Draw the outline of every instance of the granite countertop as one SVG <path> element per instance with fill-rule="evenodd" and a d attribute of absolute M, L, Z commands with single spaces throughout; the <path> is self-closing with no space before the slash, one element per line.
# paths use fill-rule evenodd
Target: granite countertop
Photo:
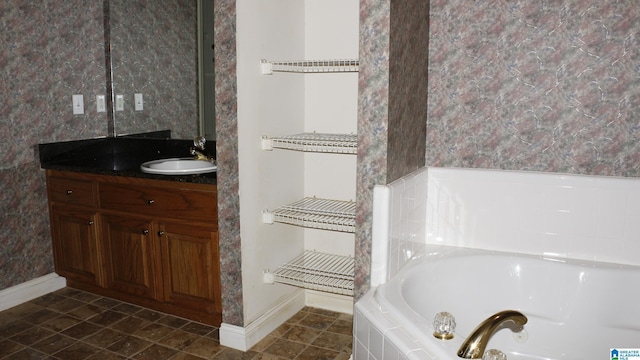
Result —
<path fill-rule="evenodd" d="M 180 140 L 164 138 L 130 137 L 112 137 L 42 144 L 39 145 L 40 164 L 43 169 L 47 169 L 80 172 L 96 174 L 155 179 L 160 180 L 212 184 L 217 184 L 216 172 L 192 175 L 162 175 L 145 173 L 140 170 L 140 164 L 148 161 L 166 158 L 173 158 L 190 157 L 189 150 L 193 145 L 192 140 Z M 215 155 L 215 142 L 207 142 L 204 153 L 208 155 Z"/>

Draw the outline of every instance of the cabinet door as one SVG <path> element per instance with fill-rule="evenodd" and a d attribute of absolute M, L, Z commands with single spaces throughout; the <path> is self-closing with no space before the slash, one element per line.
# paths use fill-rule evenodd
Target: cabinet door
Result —
<path fill-rule="evenodd" d="M 97 242 L 98 236 L 98 227 L 96 221 L 97 217 L 96 212 L 92 211 L 73 210 L 56 207 L 51 207 L 51 219 L 53 246 L 56 272 L 70 280 L 99 285 L 101 281 L 100 271 L 101 267 L 98 258 Z"/>
<path fill-rule="evenodd" d="M 220 294 L 220 277 L 218 249 L 218 233 L 214 229 L 180 224 L 165 223 L 161 225 L 158 234 L 162 250 L 163 264 L 164 294 L 164 300 L 170 303 L 199 310 L 208 313 L 221 313 Z"/>
<path fill-rule="evenodd" d="M 158 299 L 158 282 L 157 278 L 162 273 L 158 266 L 159 253 L 156 243 L 157 239 L 154 235 L 152 222 L 144 219 L 111 215 L 103 215 L 103 239 L 104 243 L 106 268 L 107 274 L 106 279 L 108 288 L 142 297 Z"/>

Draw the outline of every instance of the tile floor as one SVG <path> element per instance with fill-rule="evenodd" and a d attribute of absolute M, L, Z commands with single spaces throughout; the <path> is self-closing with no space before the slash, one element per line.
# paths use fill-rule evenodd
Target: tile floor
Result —
<path fill-rule="evenodd" d="M 101 296 L 69 288 L 65 288 L 7 310 L 0 312 L 0 360 L 32 359 L 63 360 L 96 359 L 105 360 L 119 359 L 188 360 L 214 359 L 289 360 L 349 359 L 352 342 L 352 316 L 314 308 L 306 307 L 247 352 L 238 351 L 219 345 L 219 329 Z"/>

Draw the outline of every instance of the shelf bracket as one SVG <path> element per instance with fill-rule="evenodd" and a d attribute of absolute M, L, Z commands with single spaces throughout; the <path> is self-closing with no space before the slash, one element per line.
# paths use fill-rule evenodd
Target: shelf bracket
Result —
<path fill-rule="evenodd" d="M 261 138 L 261 149 L 264 150 L 270 151 L 273 150 L 273 143 L 272 139 L 265 135 L 264 134 Z"/>
<path fill-rule="evenodd" d="M 262 213 L 262 220 L 264 224 L 273 224 L 274 222 L 274 217 L 272 213 L 267 210 L 263 210 Z"/>
<path fill-rule="evenodd" d="M 261 59 L 260 62 L 260 70 L 262 75 L 272 75 L 273 73 L 273 67 L 272 63 L 264 59 Z"/>

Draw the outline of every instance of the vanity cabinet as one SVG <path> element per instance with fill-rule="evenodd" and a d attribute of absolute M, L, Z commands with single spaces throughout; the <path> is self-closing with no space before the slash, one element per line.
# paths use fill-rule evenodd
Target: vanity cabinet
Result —
<path fill-rule="evenodd" d="M 152 220 L 128 216 L 116 215 L 103 215 L 102 245 L 103 245 L 105 268 L 105 284 L 107 288 L 136 296 L 150 299 L 161 300 L 158 291 L 157 279 L 161 274 L 158 268 L 160 262 L 153 259 L 159 259 L 158 243 L 152 232 L 153 225 Z"/>
<path fill-rule="evenodd" d="M 53 249 L 56 272 L 67 279 L 94 285 L 102 285 L 102 268 L 98 253 L 98 244 L 99 218 L 95 194 L 96 190 L 94 182 L 56 177 L 48 177 L 48 191 L 50 202 L 50 213 L 52 237 L 56 239 L 64 239 L 64 241 L 53 241 Z"/>
<path fill-rule="evenodd" d="M 47 177 L 56 272 L 65 277 L 69 286 L 101 294 L 205 323 L 219 326 L 221 321 L 220 279 L 217 222 L 217 194 L 215 185 L 47 170 Z"/>

